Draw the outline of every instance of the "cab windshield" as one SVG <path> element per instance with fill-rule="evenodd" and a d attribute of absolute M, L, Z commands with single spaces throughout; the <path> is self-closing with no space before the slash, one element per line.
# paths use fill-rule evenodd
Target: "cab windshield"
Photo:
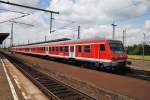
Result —
<path fill-rule="evenodd" d="M 124 48 L 122 42 L 120 41 L 111 41 L 109 42 L 110 46 L 111 49 L 113 54 L 124 54 L 125 52 L 124 53 Z"/>

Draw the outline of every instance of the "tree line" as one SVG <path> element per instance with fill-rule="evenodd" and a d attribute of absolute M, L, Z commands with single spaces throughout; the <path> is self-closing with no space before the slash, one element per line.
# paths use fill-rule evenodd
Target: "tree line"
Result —
<path fill-rule="evenodd" d="M 141 44 L 136 44 L 138 45 L 129 46 L 126 48 L 127 52 L 127 54 L 132 55 L 142 55 L 143 53 L 143 45 Z M 150 45 L 146 44 L 144 46 L 144 54 L 146 55 L 150 55 Z"/>

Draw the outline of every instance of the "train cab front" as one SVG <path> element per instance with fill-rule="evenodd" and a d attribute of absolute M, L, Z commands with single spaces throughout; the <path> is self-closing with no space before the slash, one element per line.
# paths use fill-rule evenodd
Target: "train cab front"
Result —
<path fill-rule="evenodd" d="M 109 41 L 109 42 L 111 53 L 111 62 L 112 60 L 111 65 L 113 67 L 125 67 L 127 63 L 127 59 L 128 57 L 124 49 L 123 45 L 121 41 L 116 41 L 113 40 Z"/>

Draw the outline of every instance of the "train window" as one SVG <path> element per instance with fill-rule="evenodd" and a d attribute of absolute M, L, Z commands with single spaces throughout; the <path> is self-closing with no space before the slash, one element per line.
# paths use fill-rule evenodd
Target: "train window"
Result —
<path fill-rule="evenodd" d="M 68 46 L 65 46 L 64 49 L 65 52 L 68 52 Z"/>
<path fill-rule="evenodd" d="M 47 47 L 44 47 L 44 51 L 47 51 Z"/>
<path fill-rule="evenodd" d="M 60 47 L 60 51 L 63 51 L 63 47 Z"/>
<path fill-rule="evenodd" d="M 90 47 L 91 46 L 87 45 L 85 46 L 84 47 L 84 52 L 89 53 L 90 53 Z"/>
<path fill-rule="evenodd" d="M 52 51 L 54 51 L 54 47 L 52 47 Z"/>
<path fill-rule="evenodd" d="M 48 51 L 48 47 L 45 47 L 45 51 Z"/>
<path fill-rule="evenodd" d="M 82 46 L 78 46 L 78 52 L 82 52 Z"/>
<path fill-rule="evenodd" d="M 58 51 L 58 47 L 56 47 L 56 51 Z"/>
<path fill-rule="evenodd" d="M 104 44 L 100 44 L 100 51 L 105 51 L 105 45 Z"/>
<path fill-rule="evenodd" d="M 51 48 L 52 47 L 49 47 L 49 51 L 52 51 Z"/>
<path fill-rule="evenodd" d="M 74 52 L 74 46 L 71 46 L 70 49 L 71 52 Z"/>

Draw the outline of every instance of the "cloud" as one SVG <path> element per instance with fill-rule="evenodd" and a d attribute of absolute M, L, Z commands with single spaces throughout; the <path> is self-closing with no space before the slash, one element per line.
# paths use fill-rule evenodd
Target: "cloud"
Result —
<path fill-rule="evenodd" d="M 52 0 L 50 7 L 51 9 L 55 10 L 60 11 L 60 15 L 55 18 L 59 20 L 75 21 L 78 24 L 75 24 L 77 28 L 77 25 L 81 25 L 81 37 L 84 38 L 88 38 L 94 36 L 100 37 L 104 37 L 110 39 L 112 38 L 112 26 L 110 25 L 114 19 L 115 20 L 123 19 L 125 20 L 131 18 L 143 16 L 149 10 L 150 6 L 150 0 L 57 0 Z M 127 28 L 127 32 L 128 44 L 140 43 L 142 40 L 141 35 L 142 37 L 142 32 L 146 31 L 145 30 L 145 27 L 139 27 L 133 26 L 136 24 L 125 24 L 127 25 L 123 26 L 120 25 L 116 27 L 116 39 L 122 40 L 122 33 L 123 29 Z M 138 21 L 137 24 L 138 26 Z"/>
<path fill-rule="evenodd" d="M 23 43 L 23 42 L 27 43 L 28 39 L 30 42 L 34 42 L 43 41 L 46 34 L 49 40 L 50 39 L 60 38 L 67 37 L 76 39 L 77 37 L 77 26 L 80 25 L 81 27 L 81 38 L 101 37 L 104 38 L 111 39 L 112 37 L 112 28 L 111 24 L 113 20 L 124 19 L 135 18 L 133 17 L 141 16 L 148 12 L 150 5 L 150 0 L 52 0 L 48 8 L 46 9 L 50 9 L 55 11 L 59 11 L 61 13 L 58 15 L 53 15 L 53 17 L 57 20 L 54 20 L 53 25 L 53 30 L 58 30 L 50 35 L 49 32 L 49 14 L 46 13 L 28 9 L 17 7 L 5 5 L 2 6 L 8 9 L 25 12 L 32 13 L 31 15 L 17 20 L 17 21 L 22 22 L 29 24 L 33 24 L 34 26 L 35 27 L 31 27 L 23 25 L 15 24 L 14 27 L 15 43 Z M 149 29 L 149 21 L 147 20 L 143 26 L 145 27 L 137 27 L 129 23 L 124 26 L 121 25 L 121 24 L 116 27 L 116 39 L 121 40 L 122 40 L 122 30 L 126 28 L 127 28 L 127 39 L 128 44 L 140 43 L 138 42 L 142 41 L 142 32 L 146 30 L 144 29 Z M 40 0 L 8 0 L 11 2 L 22 4 L 35 7 L 37 6 Z M 4 13 L 0 13 L 0 21 L 2 21 L 20 16 L 22 14 L 18 14 L 9 12 L 2 12 Z M 10 24 L 6 24 L 0 25 L 0 32 L 10 32 Z M 69 25 L 68 24 L 67 28 L 71 28 L 74 30 L 64 29 L 59 30 L 59 26 L 60 27 L 66 26 L 66 24 L 73 22 L 72 21 L 76 22 Z"/>
<path fill-rule="evenodd" d="M 144 27 L 149 30 L 150 30 L 150 20 L 146 20 L 145 23 Z"/>
<path fill-rule="evenodd" d="M 51 7 L 51 9 L 55 10 L 59 10 L 61 12 L 59 18 L 63 20 L 72 20 L 74 21 L 86 23 L 87 22 L 95 22 L 93 23 L 99 22 L 97 23 L 102 22 L 100 23 L 112 22 L 112 20 L 122 18 L 127 18 L 132 17 L 139 16 L 145 13 L 150 5 L 148 4 L 150 1 L 148 0 L 140 0 L 135 6 L 135 2 L 132 0 L 60 0 L 56 2 L 56 0 L 52 0 Z"/>

